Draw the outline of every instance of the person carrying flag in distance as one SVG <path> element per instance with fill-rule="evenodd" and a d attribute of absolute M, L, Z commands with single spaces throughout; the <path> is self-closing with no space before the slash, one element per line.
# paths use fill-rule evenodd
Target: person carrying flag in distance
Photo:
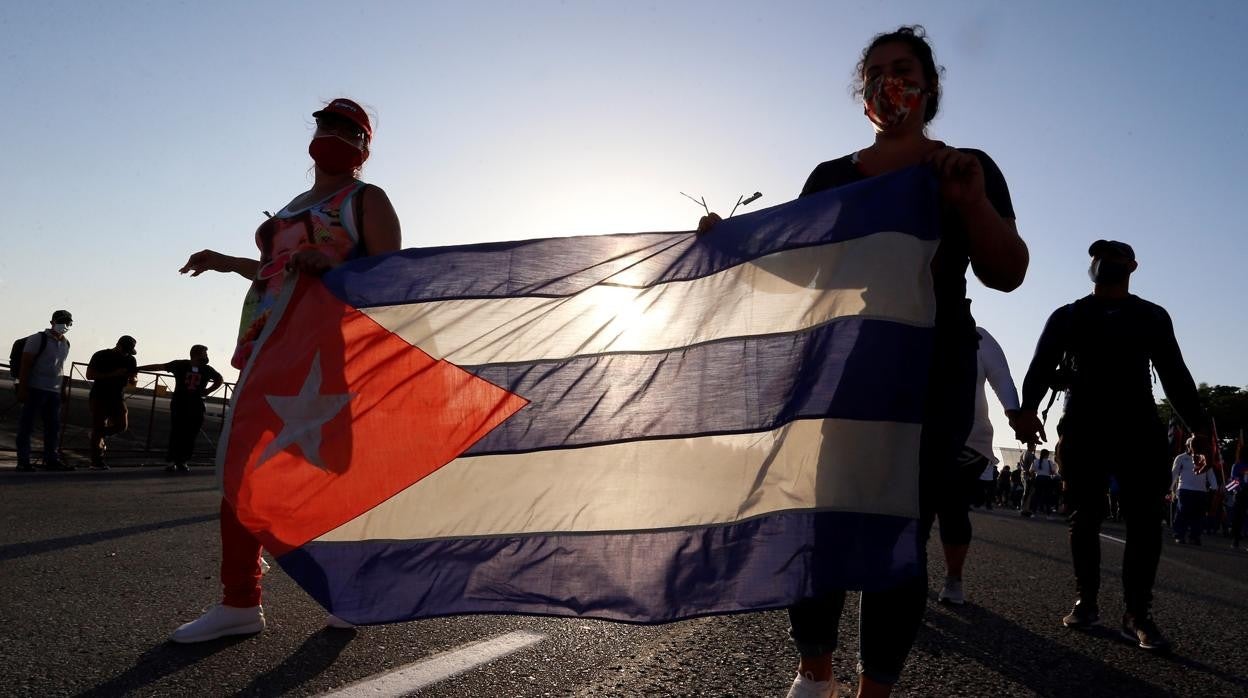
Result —
<path fill-rule="evenodd" d="M 969 265 L 983 284 L 1006 293 L 1021 285 L 1029 262 L 1028 249 L 1016 230 L 1015 216 L 1005 179 L 992 159 L 982 151 L 952 147 L 928 137 L 927 125 L 938 114 L 942 76 L 922 26 L 904 26 L 895 31 L 877 35 L 864 50 L 856 70 L 856 90 L 875 133 L 874 143 L 859 151 L 818 165 L 807 179 L 801 197 L 917 165 L 927 165 L 939 178 L 943 203 L 942 238 L 931 267 L 936 299 L 935 339 L 920 450 L 920 524 L 917 544 L 921 570 L 926 570 L 926 544 L 938 503 L 944 498 L 955 462 L 971 431 L 975 409 L 977 333 L 966 296 L 965 271 Z M 900 674 L 920 624 L 926 602 L 926 573 L 896 588 L 862 593 L 858 696 L 888 695 Z M 788 695 L 801 698 L 830 696 L 837 690 L 832 664 L 845 591 L 820 598 L 804 599 L 790 609 L 791 633 L 800 654 L 798 673 Z M 712 212 L 699 221 L 698 232 L 707 233 L 722 219 Z"/>
<path fill-rule="evenodd" d="M 287 282 L 297 273 L 318 275 L 350 259 L 398 251 L 402 243 L 398 217 L 383 189 L 359 180 L 360 169 L 369 156 L 373 130 L 369 116 L 359 104 L 349 99 L 337 98 L 312 114 L 317 124 L 308 149 L 316 167 L 313 187 L 295 197 L 283 209 L 260 225 L 255 234 L 260 259 L 233 257 L 208 249 L 193 254 L 179 272 L 197 276 L 207 271 L 238 274 L 253 282 L 244 302 L 237 346 L 230 364 L 244 370 Z M 222 601 L 198 619 L 178 627 L 170 640 L 181 643 L 201 642 L 229 635 L 258 633 L 265 628 L 261 599 L 261 544 L 245 529 L 227 500 L 223 499 L 220 507 Z"/>
<path fill-rule="evenodd" d="M 1061 620 L 1066 627 L 1083 628 L 1099 622 L 1100 550 L 1099 534 L 1105 514 L 1110 475 L 1116 476 L 1126 532 L 1122 574 L 1126 611 L 1122 619 L 1121 634 L 1146 651 L 1166 651 L 1170 645 L 1151 618 L 1152 590 L 1161 553 L 1164 498 L 1171 479 L 1165 428 L 1157 414 L 1149 369 L 1154 368 L 1174 409 L 1195 432 L 1212 426 L 1200 404 L 1196 386 L 1180 352 L 1167 310 L 1129 293 L 1130 275 L 1139 267 L 1132 246 L 1119 241 L 1097 240 L 1088 249 L 1093 294 L 1056 309 L 1046 323 L 1024 381 L 1022 408 L 1015 421 L 1016 438 L 1027 443 L 1043 442 L 1047 436 L 1037 410 L 1044 395 L 1055 384 L 1067 389 L 1065 409 L 1058 427 L 1057 457 L 1065 484 L 1076 592 L 1074 608 Z M 1208 431 L 1193 441 L 1199 454 L 1209 446 Z"/>

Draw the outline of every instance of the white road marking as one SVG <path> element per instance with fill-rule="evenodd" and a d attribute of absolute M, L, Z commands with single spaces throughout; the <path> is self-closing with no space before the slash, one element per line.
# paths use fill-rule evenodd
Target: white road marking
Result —
<path fill-rule="evenodd" d="M 1126 545 L 1126 541 L 1122 539 L 1107 535 L 1101 532 L 1100 537 Z"/>
<path fill-rule="evenodd" d="M 367 679 L 334 692 L 326 694 L 322 698 L 374 698 L 406 696 L 420 689 L 500 658 L 545 640 L 545 635 L 527 631 L 515 631 L 506 634 L 460 647 L 405 666 L 391 672 Z"/>

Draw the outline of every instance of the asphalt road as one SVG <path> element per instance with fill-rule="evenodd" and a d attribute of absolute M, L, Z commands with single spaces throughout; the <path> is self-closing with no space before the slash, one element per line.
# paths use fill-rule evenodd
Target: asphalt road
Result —
<path fill-rule="evenodd" d="M 424 686 L 420 696 L 783 696 L 796 664 L 782 611 L 719 617 L 651 627 L 572 619 L 490 616 L 451 618 L 341 631 L 324 628 L 324 613 L 276 567 L 265 579 L 268 630 L 257 636 L 181 647 L 165 642 L 170 631 L 217 601 L 216 493 L 207 467 L 179 477 L 150 469 L 117 468 L 105 473 L 15 473 L 11 463 L 0 463 L 0 694 L 18 696 L 320 695 L 483 641 L 525 630 L 541 637 L 522 650 Z M 1122 601 L 1117 581 L 1122 545 L 1105 539 L 1103 609 L 1108 626 L 1089 633 L 1065 630 L 1059 623 L 1072 598 L 1063 524 L 996 512 L 973 514 L 976 531 L 966 582 L 972 604 L 955 610 L 932 603 L 896 696 L 1248 696 L 1248 554 L 1232 551 L 1223 538 L 1209 537 L 1202 549 L 1166 544 L 1157 586 L 1157 621 L 1177 645 L 1173 657 L 1152 657 L 1117 637 L 1115 620 Z M 835 669 L 843 682 L 852 679 L 857 639 L 855 603 L 844 618 Z M 938 547 L 933 543 L 933 576 L 943 576 Z M 1105 534 L 1120 538 L 1122 531 L 1109 524 Z"/>

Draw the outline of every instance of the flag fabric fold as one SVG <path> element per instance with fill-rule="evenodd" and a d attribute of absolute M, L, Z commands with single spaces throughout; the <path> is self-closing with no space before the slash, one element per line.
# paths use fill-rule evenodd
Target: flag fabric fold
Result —
<path fill-rule="evenodd" d="M 931 173 L 915 168 L 726 220 L 707 236 L 684 232 L 574 237 L 408 250 L 344 264 L 319 279 L 299 279 L 259 341 L 235 399 L 218 457 L 225 494 L 240 517 L 296 581 L 329 610 L 352 623 L 379 623 L 463 613 L 517 613 L 592 617 L 646 624 L 710 614 L 776 608 L 835 589 L 885 588 L 917 573 L 918 450 L 935 315 L 930 265 L 939 239 L 939 197 Z"/>

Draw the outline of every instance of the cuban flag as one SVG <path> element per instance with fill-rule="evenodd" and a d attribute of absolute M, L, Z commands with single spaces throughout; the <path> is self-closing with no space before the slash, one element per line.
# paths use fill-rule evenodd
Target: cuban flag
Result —
<path fill-rule="evenodd" d="M 243 522 L 305 590 L 331 612 L 357 625 L 471 613 L 522 613 L 656 623 L 709 614 L 779 608 L 832 590 L 886 588 L 918 573 L 916 537 L 919 435 L 931 353 L 935 307 L 930 266 L 938 242 L 939 198 L 934 177 L 915 168 L 726 220 L 707 236 L 686 232 L 572 237 L 408 250 L 344 264 L 320 278 L 291 279 L 243 374 L 218 456 L 223 491 Z"/>

